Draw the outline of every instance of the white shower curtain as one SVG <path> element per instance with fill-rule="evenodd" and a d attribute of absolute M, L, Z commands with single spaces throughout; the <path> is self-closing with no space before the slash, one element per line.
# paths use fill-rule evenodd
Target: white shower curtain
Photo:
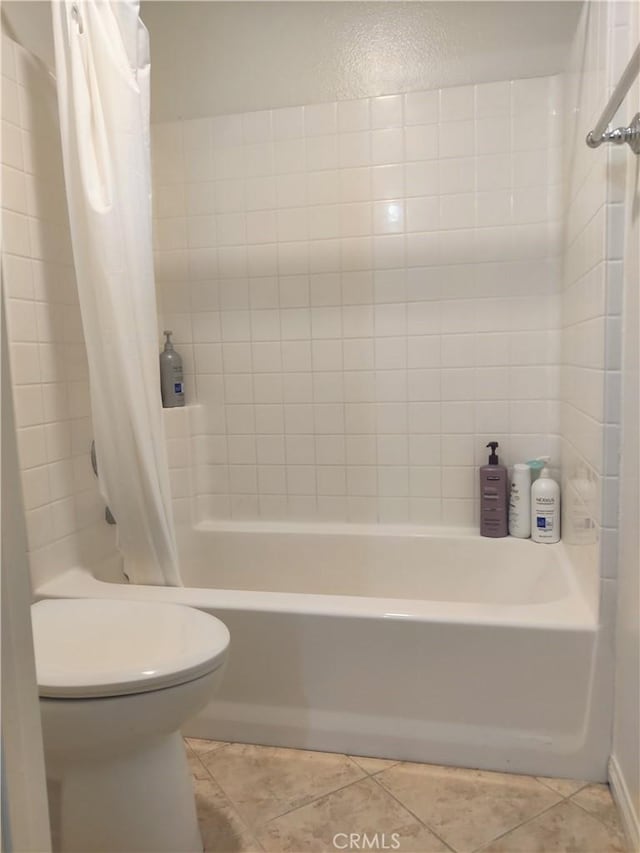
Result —
<path fill-rule="evenodd" d="M 149 114 L 149 48 L 147 32 L 139 18 L 139 3 L 131 0 L 52 0 L 58 97 L 65 178 L 75 267 L 89 366 L 91 401 L 101 492 L 116 518 L 119 544 L 129 579 L 136 583 L 180 585 L 159 385 L 157 317 L 153 273 Z"/>

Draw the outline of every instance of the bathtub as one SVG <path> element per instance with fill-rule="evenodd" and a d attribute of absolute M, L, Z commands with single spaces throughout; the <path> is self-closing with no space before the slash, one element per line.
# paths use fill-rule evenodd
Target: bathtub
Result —
<path fill-rule="evenodd" d="M 535 774 L 605 779 L 608 744 L 600 671 L 602 638 L 592 586 L 573 569 L 562 545 L 541 545 L 515 539 L 489 540 L 472 533 L 354 525 L 249 524 L 204 523 L 179 533 L 184 589 L 129 585 L 116 567 L 93 572 L 77 566 L 45 582 L 36 590 L 38 597 L 99 597 L 170 601 L 197 607 L 221 618 L 232 632 L 231 654 L 223 685 L 210 705 L 187 726 L 187 735 Z"/>

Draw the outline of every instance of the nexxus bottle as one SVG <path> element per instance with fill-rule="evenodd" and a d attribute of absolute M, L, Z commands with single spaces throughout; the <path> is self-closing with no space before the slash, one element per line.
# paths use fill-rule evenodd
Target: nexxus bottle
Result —
<path fill-rule="evenodd" d="M 185 402 L 182 361 L 180 356 L 175 350 L 171 338 L 172 331 L 165 330 L 166 341 L 163 350 L 160 354 L 161 391 L 163 408 L 184 406 Z"/>
<path fill-rule="evenodd" d="M 481 501 L 480 516 L 480 531 L 482 536 L 496 538 L 508 536 L 508 479 L 506 467 L 499 464 L 499 458 L 495 451 L 499 445 L 496 441 L 488 443 L 487 447 L 491 448 L 488 464 L 480 468 L 480 497 Z"/>
<path fill-rule="evenodd" d="M 558 483 L 551 478 L 549 469 L 545 466 L 531 489 L 531 535 L 534 542 L 545 543 L 557 543 L 560 538 L 560 489 Z"/>

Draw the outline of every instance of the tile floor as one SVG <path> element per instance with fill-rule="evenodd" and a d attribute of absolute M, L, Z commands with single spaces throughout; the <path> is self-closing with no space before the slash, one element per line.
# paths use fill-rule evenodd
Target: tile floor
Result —
<path fill-rule="evenodd" d="M 320 853 L 324 851 L 371 849 L 401 850 L 405 853 L 559 853 L 622 853 L 627 850 L 608 787 L 576 781 L 522 776 L 334 754 L 186 738 L 194 780 L 198 810 L 206 853 L 280 853 Z M 367 834 L 349 844 L 349 833 Z"/>

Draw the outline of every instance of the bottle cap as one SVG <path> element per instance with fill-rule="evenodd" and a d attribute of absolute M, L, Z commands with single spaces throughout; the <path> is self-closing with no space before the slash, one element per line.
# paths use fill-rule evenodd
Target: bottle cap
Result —
<path fill-rule="evenodd" d="M 527 462 L 527 466 L 536 471 L 540 471 L 545 468 L 550 461 L 550 456 L 541 456 Z"/>

